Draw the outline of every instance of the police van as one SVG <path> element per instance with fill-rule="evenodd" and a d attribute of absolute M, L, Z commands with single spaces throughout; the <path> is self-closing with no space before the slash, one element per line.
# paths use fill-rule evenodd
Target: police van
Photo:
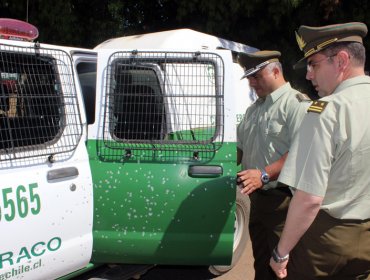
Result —
<path fill-rule="evenodd" d="M 249 200 L 240 194 L 235 185 L 236 163 L 236 125 L 254 98 L 246 80 L 240 80 L 244 70 L 235 62 L 238 52 L 252 52 L 255 48 L 191 30 L 184 29 L 112 39 L 102 43 L 92 50 L 35 43 L 39 30 L 30 24 L 12 19 L 0 19 L 0 84 L 1 88 L 0 109 L 0 279 L 70 279 L 104 264 L 126 265 L 151 264 L 209 265 L 212 272 L 219 275 L 231 269 L 239 260 L 248 239 Z"/>

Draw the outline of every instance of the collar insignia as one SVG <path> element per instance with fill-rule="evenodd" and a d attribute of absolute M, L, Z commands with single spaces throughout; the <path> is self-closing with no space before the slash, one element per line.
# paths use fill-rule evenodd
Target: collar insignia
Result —
<path fill-rule="evenodd" d="M 310 97 L 306 94 L 302 93 L 297 93 L 296 95 L 296 99 L 297 98 L 299 102 L 310 102 L 312 101 Z"/>

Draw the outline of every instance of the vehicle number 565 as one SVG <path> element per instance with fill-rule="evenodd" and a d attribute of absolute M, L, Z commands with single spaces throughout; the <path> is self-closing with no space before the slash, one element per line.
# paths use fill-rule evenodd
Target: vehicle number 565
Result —
<path fill-rule="evenodd" d="M 7 221 L 12 221 L 17 217 L 24 218 L 31 214 L 36 215 L 40 212 L 41 206 L 41 202 L 39 194 L 37 194 L 37 190 L 38 186 L 37 183 L 33 183 L 26 186 L 20 185 L 16 188 L 5 188 L 1 190 L 2 199 L 0 199 L 0 222 L 3 218 Z"/>

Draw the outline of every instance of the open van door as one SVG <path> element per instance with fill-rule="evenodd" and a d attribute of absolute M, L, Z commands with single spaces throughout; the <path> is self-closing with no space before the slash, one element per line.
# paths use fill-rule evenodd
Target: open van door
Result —
<path fill-rule="evenodd" d="M 92 223 L 93 217 L 92 182 L 85 142 L 86 134 L 84 127 L 86 121 L 84 116 L 80 114 L 80 101 L 77 95 L 71 58 L 68 51 L 54 46 L 39 45 L 27 42 L 0 40 L 0 217 L 0 279 L 12 278 L 37 279 L 53 279 L 86 266 L 90 259 L 92 251 Z"/>
<path fill-rule="evenodd" d="M 235 136 L 235 116 L 229 113 L 233 100 L 224 101 L 224 81 L 229 74 L 225 74 L 225 63 L 231 68 L 231 52 L 126 51 L 101 48 L 98 52 L 97 114 L 99 121 L 89 127 L 88 151 L 90 155 L 94 186 L 94 243 L 93 262 L 174 264 L 230 264 L 233 250 L 235 198 L 235 179 L 236 167 L 232 155 L 236 146 L 227 142 Z"/>

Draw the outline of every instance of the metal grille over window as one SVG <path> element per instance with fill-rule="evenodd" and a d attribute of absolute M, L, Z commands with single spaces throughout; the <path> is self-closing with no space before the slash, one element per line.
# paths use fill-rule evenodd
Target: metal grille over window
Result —
<path fill-rule="evenodd" d="M 209 53 L 167 52 L 117 52 L 111 56 L 108 65 L 106 84 L 106 107 L 104 119 L 104 142 L 106 147 L 114 149 L 151 150 L 216 151 L 223 142 L 223 61 L 218 55 Z"/>
<path fill-rule="evenodd" d="M 82 129 L 72 72 L 70 57 L 63 51 L 39 48 L 27 48 L 4 45 L 0 45 L 0 161 L 43 156 L 49 158 L 57 154 L 66 153 L 75 149 L 82 133 Z"/>

